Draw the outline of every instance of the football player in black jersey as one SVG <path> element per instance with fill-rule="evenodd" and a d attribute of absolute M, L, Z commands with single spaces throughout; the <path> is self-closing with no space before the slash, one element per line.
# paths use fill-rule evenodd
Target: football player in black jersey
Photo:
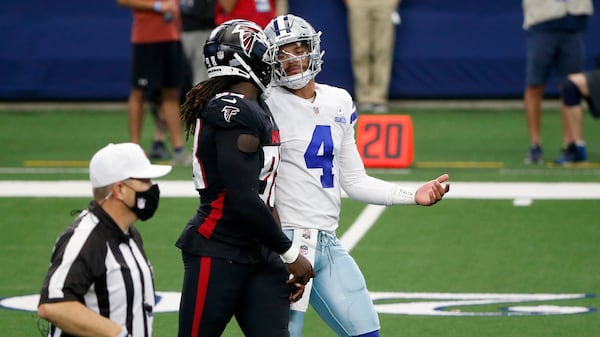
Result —
<path fill-rule="evenodd" d="M 186 226 L 176 244 L 182 251 L 184 266 L 184 277 L 179 317 L 179 337 L 197 337 L 220 336 L 233 315 L 246 337 L 271 337 L 288 336 L 289 304 L 302 296 L 304 286 L 315 274 L 309 261 L 303 256 L 282 231 L 272 214 L 274 182 L 279 162 L 279 132 L 261 96 L 271 80 L 272 49 L 261 28 L 252 22 L 243 20 L 233 20 L 216 27 L 203 47 L 209 78 L 189 91 L 182 107 L 182 116 L 188 137 L 193 134 L 194 147 L 193 180 L 201 201 L 198 210 Z"/>

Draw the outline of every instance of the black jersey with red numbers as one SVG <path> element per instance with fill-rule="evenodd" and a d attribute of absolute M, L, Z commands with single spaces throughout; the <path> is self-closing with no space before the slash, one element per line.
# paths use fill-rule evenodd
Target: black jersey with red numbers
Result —
<path fill-rule="evenodd" d="M 270 112 L 263 101 L 251 99 L 236 93 L 222 93 L 217 95 L 208 102 L 196 122 L 194 141 L 193 181 L 200 196 L 200 206 L 197 212 L 188 223 L 176 244 L 180 249 L 194 254 L 224 258 L 243 263 L 255 263 L 263 261 L 265 247 L 281 254 L 291 247 L 291 241 L 285 236 L 272 216 L 274 182 L 279 162 L 279 131 L 275 124 Z M 243 145 L 239 145 L 240 135 L 250 135 L 258 139 L 260 143 L 256 151 L 249 151 Z"/>

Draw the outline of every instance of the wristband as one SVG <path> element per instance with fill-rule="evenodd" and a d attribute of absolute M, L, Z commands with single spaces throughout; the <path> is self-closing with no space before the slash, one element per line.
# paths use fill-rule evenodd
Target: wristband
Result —
<path fill-rule="evenodd" d="M 161 2 L 159 1 L 155 1 L 154 4 L 153 8 L 155 12 L 156 12 L 160 13 L 161 11 Z"/>
<path fill-rule="evenodd" d="M 115 337 L 127 337 L 128 333 L 128 331 L 124 326 L 120 334 L 117 336 Z"/>
<path fill-rule="evenodd" d="M 403 187 L 396 184 L 392 197 L 392 205 L 413 205 L 417 204 L 416 199 L 416 193 L 417 189 L 415 188 Z"/>
<path fill-rule="evenodd" d="M 280 255 L 283 262 L 289 264 L 295 262 L 300 252 L 299 249 L 292 245 L 287 251 Z"/>

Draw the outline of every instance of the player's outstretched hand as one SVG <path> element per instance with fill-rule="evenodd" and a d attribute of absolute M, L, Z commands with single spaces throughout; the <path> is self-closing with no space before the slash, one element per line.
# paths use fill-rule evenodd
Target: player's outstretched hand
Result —
<path fill-rule="evenodd" d="M 444 195 L 449 191 L 450 187 L 450 183 L 445 183 L 449 178 L 448 174 L 443 174 L 437 178 L 426 183 L 417 189 L 416 196 L 416 201 L 418 205 L 429 206 L 433 205 L 443 198 Z"/>
<path fill-rule="evenodd" d="M 311 278 L 315 276 L 314 270 L 309 260 L 300 253 L 297 258 L 294 262 L 289 264 L 285 264 L 287 271 L 293 276 L 286 282 L 289 284 L 299 283 L 305 285 Z"/>

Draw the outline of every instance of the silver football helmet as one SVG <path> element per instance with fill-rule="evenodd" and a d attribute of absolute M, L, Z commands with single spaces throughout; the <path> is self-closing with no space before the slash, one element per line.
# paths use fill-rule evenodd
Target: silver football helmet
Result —
<path fill-rule="evenodd" d="M 272 45 L 274 61 L 273 84 L 290 88 L 291 89 L 299 89 L 303 87 L 321 71 L 323 53 L 320 49 L 320 40 L 321 32 L 316 32 L 314 28 L 305 20 L 300 17 L 290 14 L 278 16 L 271 21 L 264 30 Z M 308 54 L 296 55 L 281 50 L 281 47 L 292 43 L 305 43 L 309 50 Z M 292 75 L 287 75 L 282 63 L 298 61 L 302 68 L 300 73 Z M 306 68 L 303 61 L 308 57 L 308 65 Z"/>

